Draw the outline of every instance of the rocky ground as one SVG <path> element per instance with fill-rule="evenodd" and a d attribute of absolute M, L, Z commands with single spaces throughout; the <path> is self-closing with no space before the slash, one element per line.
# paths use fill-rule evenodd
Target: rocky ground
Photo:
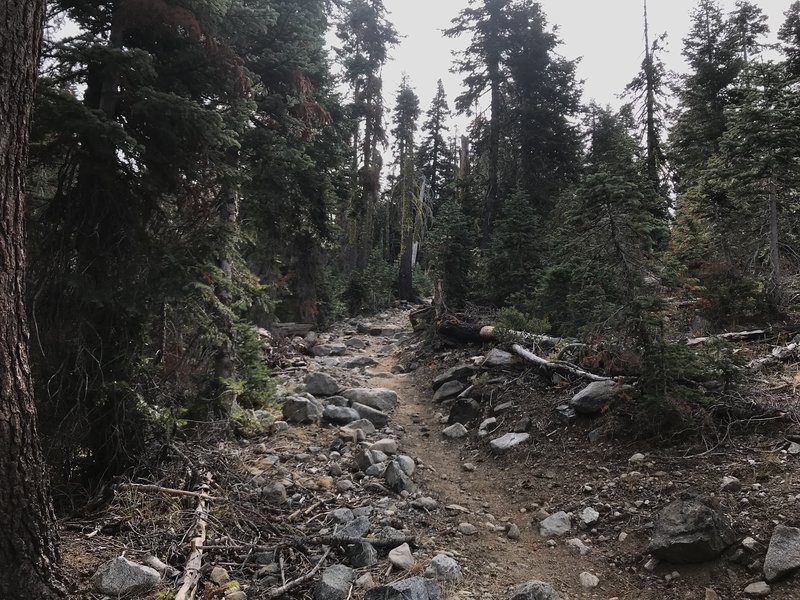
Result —
<path fill-rule="evenodd" d="M 785 421 L 750 423 L 746 434 L 722 436 L 707 447 L 653 447 L 607 439 L 595 421 L 609 395 L 625 391 L 609 385 L 545 381 L 510 354 L 490 347 L 457 347 L 431 354 L 423 341 L 410 334 L 408 311 L 397 309 L 367 320 L 344 323 L 308 345 L 308 356 L 289 360 L 279 392 L 282 415 L 269 432 L 238 445 L 226 444 L 186 457 L 187 469 L 214 473 L 199 598 L 311 598 L 315 600 L 468 598 L 528 600 L 569 599 L 669 599 L 800 598 L 800 587 L 792 575 L 800 565 L 800 481 L 797 477 L 800 445 L 786 440 L 794 430 Z M 167 598 L 182 576 L 197 499 L 129 488 L 93 528 L 73 527 L 67 534 L 67 563 L 77 573 L 76 598 L 114 597 L 130 588 L 144 597 Z M 146 543 L 145 521 L 157 533 Z M 157 481 L 165 488 L 171 474 L 164 472 Z M 114 518 L 123 519 L 126 528 L 113 528 Z"/>

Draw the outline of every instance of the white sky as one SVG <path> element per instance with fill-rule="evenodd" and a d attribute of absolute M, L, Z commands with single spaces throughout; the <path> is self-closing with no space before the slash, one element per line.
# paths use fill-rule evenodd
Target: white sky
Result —
<path fill-rule="evenodd" d="M 556 25 L 563 43 L 559 52 L 568 59 L 582 57 L 578 67 L 578 77 L 584 80 L 585 99 L 618 106 L 618 95 L 637 72 L 643 57 L 642 0 L 540 0 L 551 26 Z M 448 27 L 452 18 L 467 4 L 466 0 L 385 0 L 390 19 L 404 38 L 392 53 L 393 59 L 384 69 L 384 87 L 387 106 L 391 107 L 403 73 L 408 73 L 421 101 L 421 107 L 426 111 L 435 92 L 437 79 L 443 79 L 450 105 L 461 89 L 461 76 L 449 72 L 453 50 L 463 47 L 467 40 L 452 40 L 441 35 L 441 30 Z M 648 5 L 651 37 L 667 32 L 667 46 L 663 58 L 668 68 L 679 72 L 685 69 L 681 54 L 682 42 L 690 28 L 690 13 L 697 4 L 696 0 L 649 0 Z M 770 36 L 774 40 L 792 0 L 761 0 L 758 4 L 769 18 Z M 735 0 L 721 0 L 724 9 L 733 9 Z"/>

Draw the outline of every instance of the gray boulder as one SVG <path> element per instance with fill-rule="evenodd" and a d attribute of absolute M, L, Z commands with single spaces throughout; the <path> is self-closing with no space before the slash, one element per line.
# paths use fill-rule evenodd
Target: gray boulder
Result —
<path fill-rule="evenodd" d="M 362 356 L 351 359 L 346 362 L 342 365 L 346 368 L 353 369 L 359 368 L 370 367 L 378 365 L 377 361 L 370 357 Z"/>
<path fill-rule="evenodd" d="M 355 409 L 344 406 L 328 405 L 324 407 L 323 418 L 328 422 L 342 425 L 349 424 L 360 419 L 360 414 Z"/>
<path fill-rule="evenodd" d="M 389 421 L 389 415 L 382 411 L 354 401 L 352 408 L 357 411 L 360 417 L 369 421 L 377 428 L 385 427 Z"/>
<path fill-rule="evenodd" d="M 354 519 L 336 531 L 334 537 L 343 538 L 362 538 L 369 532 L 371 525 L 368 517 L 364 516 L 359 516 Z"/>
<path fill-rule="evenodd" d="M 397 404 L 398 399 L 395 391 L 385 388 L 348 388 L 341 392 L 341 395 L 355 404 L 356 403 L 363 405 L 385 412 L 393 410 Z"/>
<path fill-rule="evenodd" d="M 565 511 L 560 511 L 546 518 L 540 522 L 539 532 L 541 536 L 551 538 L 549 537 L 563 536 L 570 532 L 571 526 L 571 521 L 569 516 Z"/>
<path fill-rule="evenodd" d="M 459 423 L 455 423 L 447 427 L 442 431 L 443 435 L 449 438 L 454 439 L 460 438 L 464 437 L 468 435 L 468 430 L 463 424 Z"/>
<path fill-rule="evenodd" d="M 315 396 L 333 396 L 339 391 L 340 387 L 337 381 L 331 376 L 327 374 L 319 372 L 314 372 L 306 375 L 304 382 L 306 392 Z"/>
<path fill-rule="evenodd" d="M 365 600 L 438 600 L 440 597 L 440 590 L 438 585 L 435 580 L 418 577 L 413 577 L 408 579 L 400 581 L 390 584 L 376 587 L 368 591 L 365 596 Z"/>
<path fill-rule="evenodd" d="M 425 571 L 426 576 L 443 582 L 459 584 L 463 579 L 462 573 L 458 562 L 449 556 L 442 554 L 438 554 L 430 562 Z"/>
<path fill-rule="evenodd" d="M 510 600 L 560 600 L 558 593 L 549 584 L 537 580 L 533 580 L 520 585 L 513 590 Z"/>
<path fill-rule="evenodd" d="M 93 577 L 93 583 L 99 593 L 115 597 L 144 593 L 157 586 L 160 580 L 160 575 L 155 569 L 135 563 L 124 557 L 117 557 L 101 565 Z"/>
<path fill-rule="evenodd" d="M 356 544 L 349 546 L 347 552 L 349 562 L 353 567 L 358 568 L 370 567 L 378 563 L 378 554 L 376 549 L 371 544 L 364 542 L 365 543 Z"/>
<path fill-rule="evenodd" d="M 410 477 L 414 474 L 416 465 L 414 459 L 407 455 L 399 455 L 395 457 L 395 461 L 404 473 Z"/>
<path fill-rule="evenodd" d="M 388 460 L 388 456 L 383 452 L 376 450 L 362 448 L 355 453 L 353 460 L 359 470 L 366 471 L 370 466 L 385 462 Z"/>
<path fill-rule="evenodd" d="M 433 389 L 438 390 L 443 385 L 448 382 L 456 380 L 466 380 L 474 374 L 476 369 L 472 364 L 465 363 L 463 364 L 457 365 L 441 373 L 433 379 Z"/>
<path fill-rule="evenodd" d="M 498 438 L 491 440 L 489 444 L 491 449 L 497 452 L 505 452 L 523 443 L 527 442 L 530 438 L 530 434 L 526 433 L 508 433 Z"/>
<path fill-rule="evenodd" d="M 320 579 L 314 590 L 314 600 L 345 600 L 349 597 L 351 585 L 355 578 L 353 570 L 345 565 L 332 565 L 324 570 Z"/>
<path fill-rule="evenodd" d="M 352 511 L 348 508 L 340 508 L 332 511 L 328 516 L 329 521 L 334 524 L 343 525 L 353 521 L 355 517 Z"/>
<path fill-rule="evenodd" d="M 788 575 L 800 568 L 800 529 L 781 525 L 777 525 L 773 532 L 768 549 L 764 564 L 764 573 L 767 581 L 771 582 Z"/>
<path fill-rule="evenodd" d="M 376 433 L 376 428 L 372 421 L 362 418 L 358 420 L 350 423 L 347 426 L 351 429 L 359 429 L 363 431 L 366 435 L 370 435 Z"/>
<path fill-rule="evenodd" d="M 349 338 L 344 341 L 345 345 L 350 348 L 361 349 L 365 349 L 367 345 L 365 341 L 358 338 Z"/>
<path fill-rule="evenodd" d="M 316 357 L 339 356 L 345 354 L 347 347 L 342 343 L 329 343 L 327 344 L 320 344 L 311 348 L 310 353 Z"/>
<path fill-rule="evenodd" d="M 412 480 L 399 465 L 398 462 L 393 460 L 388 464 L 383 476 L 389 489 L 397 493 L 404 491 L 413 492 L 414 490 L 414 485 Z"/>
<path fill-rule="evenodd" d="M 482 415 L 482 410 L 481 406 L 475 399 L 469 398 L 458 398 L 451 407 L 448 419 L 448 424 L 460 423 L 466 425 L 476 422 Z"/>
<path fill-rule="evenodd" d="M 654 533 L 649 546 L 649 552 L 659 559 L 672 563 L 682 564 L 699 563 L 715 559 L 736 541 L 736 535 L 732 528 L 730 519 L 724 512 L 718 501 L 712 498 L 687 494 L 672 502 L 659 513 Z"/>
<path fill-rule="evenodd" d="M 459 381 L 450 381 L 438 388 L 433 397 L 433 402 L 441 402 L 459 395 L 467 388 L 466 384 Z"/>
<path fill-rule="evenodd" d="M 621 385 L 614 381 L 600 381 L 593 382 L 575 395 L 570 401 L 570 405 L 578 414 L 589 415 L 598 414 L 602 412 L 605 406 L 615 399 L 620 395 L 631 391 L 632 387 L 628 385 Z"/>
<path fill-rule="evenodd" d="M 317 400 L 313 400 L 298 396 L 290 396 L 285 399 L 282 412 L 285 421 L 292 423 L 310 423 L 317 422 L 322 418 L 324 410 L 323 405 Z"/>

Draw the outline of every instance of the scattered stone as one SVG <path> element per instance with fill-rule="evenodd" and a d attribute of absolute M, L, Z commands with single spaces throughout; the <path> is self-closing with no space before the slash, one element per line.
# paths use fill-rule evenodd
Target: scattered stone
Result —
<path fill-rule="evenodd" d="M 777 524 L 774 530 L 770 541 L 764 564 L 764 572 L 767 582 L 771 582 L 788 575 L 800 568 L 800 529 Z"/>
<path fill-rule="evenodd" d="M 228 593 L 224 596 L 224 600 L 248 600 L 245 592 L 241 590 L 236 590 Z"/>
<path fill-rule="evenodd" d="M 123 557 L 117 557 L 101 565 L 93 577 L 93 583 L 99 593 L 115 597 L 137 594 L 146 592 L 157 586 L 160 580 L 160 574 L 151 567 L 138 564 Z"/>
<path fill-rule="evenodd" d="M 495 367 L 506 367 L 511 366 L 517 363 L 519 359 L 513 354 L 497 348 L 494 348 L 488 352 L 482 362 L 482 366 L 490 368 Z"/>
<path fill-rule="evenodd" d="M 354 401 L 352 408 L 357 411 L 361 418 L 369 421 L 373 423 L 374 427 L 381 428 L 386 426 L 389 421 L 389 415 L 382 411 Z"/>
<path fill-rule="evenodd" d="M 353 567 L 358 568 L 370 567 L 378 563 L 378 554 L 376 549 L 371 544 L 364 542 L 363 543 L 351 545 L 348 551 L 348 560 Z"/>
<path fill-rule="evenodd" d="M 290 396 L 285 399 L 282 411 L 284 420 L 290 423 L 312 423 L 317 422 L 322 418 L 324 410 L 323 406 L 319 401 L 297 396 Z"/>
<path fill-rule="evenodd" d="M 520 539 L 521 535 L 520 529 L 517 524 L 511 523 L 506 524 L 506 537 L 512 541 L 516 541 Z"/>
<path fill-rule="evenodd" d="M 353 348 L 361 350 L 365 349 L 367 345 L 366 342 L 358 338 L 349 338 L 344 340 L 344 344 L 349 348 Z"/>
<path fill-rule="evenodd" d="M 390 438 L 384 438 L 372 444 L 370 447 L 373 450 L 377 450 L 390 455 L 398 453 L 398 443 L 396 439 Z"/>
<path fill-rule="evenodd" d="M 631 391 L 632 387 L 628 385 L 621 385 L 614 381 L 600 381 L 590 383 L 589 385 L 574 396 L 570 401 L 570 405 L 578 414 L 589 415 L 600 414 L 607 405 L 621 394 Z"/>
<path fill-rule="evenodd" d="M 362 448 L 355 453 L 353 460 L 358 469 L 365 472 L 370 466 L 385 462 L 388 460 L 388 456 L 382 452 L 368 448 Z"/>
<path fill-rule="evenodd" d="M 469 523 L 464 522 L 459 524 L 458 528 L 458 532 L 466 536 L 470 536 L 477 535 L 479 530 L 476 526 Z"/>
<path fill-rule="evenodd" d="M 491 417 L 482 421 L 479 427 L 480 432 L 487 432 L 490 427 L 494 426 L 497 422 L 497 418 Z"/>
<path fill-rule="evenodd" d="M 339 437 L 346 441 L 350 441 L 356 443 L 366 440 L 366 435 L 362 429 L 355 429 L 348 426 L 343 426 L 339 428 Z"/>
<path fill-rule="evenodd" d="M 397 394 L 392 390 L 385 388 L 350 388 L 342 391 L 341 395 L 351 401 L 354 407 L 356 403 L 384 412 L 392 411 L 397 404 L 398 400 Z"/>
<path fill-rule="evenodd" d="M 414 499 L 411 504 L 415 508 L 428 511 L 436 510 L 438 507 L 438 503 L 435 499 L 426 496 Z"/>
<path fill-rule="evenodd" d="M 399 462 L 393 460 L 388 464 L 384 473 L 384 477 L 388 487 L 393 491 L 400 493 L 404 491 L 413 492 L 414 490 L 414 485 L 411 479 L 403 470 L 398 463 Z"/>
<path fill-rule="evenodd" d="M 512 401 L 508 401 L 497 405 L 493 409 L 494 414 L 498 414 L 514 406 Z"/>
<path fill-rule="evenodd" d="M 289 429 L 289 423 L 285 421 L 280 420 L 273 422 L 271 427 L 272 433 L 276 434 Z"/>
<path fill-rule="evenodd" d="M 339 391 L 340 387 L 337 381 L 330 375 L 320 372 L 314 372 L 306 375 L 304 382 L 306 392 L 315 396 L 333 396 Z"/>
<path fill-rule="evenodd" d="M 460 423 L 466 425 L 476 421 L 482 416 L 482 407 L 474 398 L 457 398 L 451 407 L 448 419 L 448 424 Z"/>
<path fill-rule="evenodd" d="M 344 479 L 344 478 L 337 481 L 335 486 L 338 492 L 344 493 L 355 489 L 355 483 L 349 479 Z"/>
<path fill-rule="evenodd" d="M 721 600 L 719 596 L 714 590 L 710 588 L 706 588 L 705 593 L 704 600 Z"/>
<path fill-rule="evenodd" d="M 598 586 L 600 581 L 598 577 L 591 573 L 587 572 L 582 572 L 579 576 L 579 580 L 582 587 L 587 588 L 594 588 Z"/>
<path fill-rule="evenodd" d="M 456 560 L 451 557 L 444 554 L 437 554 L 429 563 L 425 571 L 425 576 L 444 582 L 457 584 L 462 582 L 463 578 L 460 566 Z"/>
<path fill-rule="evenodd" d="M 742 546 L 746 549 L 750 551 L 755 551 L 759 548 L 760 544 L 754 538 L 750 537 L 746 537 L 742 542 Z"/>
<path fill-rule="evenodd" d="M 565 511 L 560 511 L 548 517 L 540 522 L 539 532 L 542 537 L 547 537 L 562 536 L 570 532 L 571 526 L 570 516 Z"/>
<path fill-rule="evenodd" d="M 369 532 L 371 525 L 368 517 L 364 516 L 359 516 L 336 531 L 334 537 L 345 538 L 362 538 Z"/>
<path fill-rule="evenodd" d="M 795 442 L 791 442 L 788 448 L 788 453 L 792 455 L 796 455 L 800 454 L 800 443 Z"/>
<path fill-rule="evenodd" d="M 393 566 L 401 570 L 409 570 L 415 563 L 410 547 L 407 542 L 403 544 L 391 550 L 388 555 L 388 559 Z"/>
<path fill-rule="evenodd" d="M 361 590 L 368 590 L 374 588 L 376 584 L 375 583 L 371 574 L 367 573 L 358 578 L 356 581 L 356 587 Z"/>
<path fill-rule="evenodd" d="M 218 566 L 214 566 L 211 571 L 209 576 L 211 581 L 218 585 L 224 584 L 230 581 L 230 577 L 226 569 L 222 567 Z"/>
<path fill-rule="evenodd" d="M 413 577 L 408 579 L 382 586 L 376 587 L 368 591 L 365 596 L 365 600 L 438 600 L 440 597 L 440 592 L 438 584 L 434 580 L 421 577 Z"/>
<path fill-rule="evenodd" d="M 371 465 L 364 471 L 365 475 L 373 477 L 380 478 L 384 477 L 387 465 L 384 463 L 376 463 L 378 464 Z"/>
<path fill-rule="evenodd" d="M 572 423 L 576 420 L 577 416 L 575 410 L 568 405 L 564 404 L 556 407 L 555 411 L 558 417 L 561 422 L 568 425 Z"/>
<path fill-rule="evenodd" d="M 731 476 L 725 476 L 722 481 L 721 488 L 719 488 L 723 491 L 734 492 L 738 492 L 742 489 L 742 485 L 739 479 L 735 477 Z"/>
<path fill-rule="evenodd" d="M 760 581 L 753 583 L 749 584 L 744 590 L 745 595 L 756 598 L 769 596 L 771 593 L 771 588 L 766 582 Z"/>
<path fill-rule="evenodd" d="M 465 380 L 472 376 L 475 372 L 475 367 L 470 364 L 461 364 L 447 370 L 435 377 L 433 381 L 433 389 L 437 390 L 446 383 L 456 380 Z"/>
<path fill-rule="evenodd" d="M 560 600 L 560 596 L 556 592 L 550 585 L 544 582 L 536 580 L 533 580 L 516 587 L 512 593 L 510 600 Z"/>
<path fill-rule="evenodd" d="M 327 421 L 331 423 L 344 425 L 349 424 L 360 419 L 360 414 L 352 408 L 333 405 L 328 405 L 324 407 L 323 418 Z"/>
<path fill-rule="evenodd" d="M 645 563 L 644 568 L 649 572 L 654 572 L 658 566 L 660 562 L 657 558 L 653 557 L 652 557 Z"/>
<path fill-rule="evenodd" d="M 620 542 L 624 542 L 627 538 L 628 537 L 628 533 L 624 531 L 621 531 L 618 537 L 618 541 Z"/>
<path fill-rule="evenodd" d="M 344 363 L 343 366 L 346 368 L 352 369 L 372 367 L 379 364 L 377 361 L 370 357 L 364 356 L 356 357 Z"/>
<path fill-rule="evenodd" d="M 287 492 L 285 487 L 281 482 L 275 481 L 271 481 L 262 486 L 260 491 L 265 500 L 269 503 L 275 505 L 284 504 L 287 500 Z"/>
<path fill-rule="evenodd" d="M 353 582 L 355 575 L 352 569 L 344 565 L 337 564 L 329 567 L 324 570 L 320 579 L 314 590 L 314 600 L 346 600 L 349 596 L 352 582 Z"/>
<path fill-rule="evenodd" d="M 376 432 L 376 428 L 372 421 L 362 418 L 347 425 L 351 429 L 360 429 L 368 436 Z"/>
<path fill-rule="evenodd" d="M 515 433 L 524 433 L 528 431 L 531 427 L 531 419 L 528 417 L 524 417 L 515 422 L 511 430 Z"/>
<path fill-rule="evenodd" d="M 600 515 L 598 511 L 591 507 L 587 507 L 582 511 L 581 516 L 581 520 L 584 525 L 590 526 L 596 523 L 599 519 Z"/>
<path fill-rule="evenodd" d="M 414 460 L 410 456 L 404 455 L 397 455 L 395 460 L 405 474 L 410 477 L 414 474 L 416 467 Z"/>
<path fill-rule="evenodd" d="M 490 441 L 489 445 L 492 450 L 499 452 L 505 452 L 529 440 L 531 435 L 527 433 L 509 433 Z"/>
<path fill-rule="evenodd" d="M 467 385 L 459 381 L 449 381 L 438 388 L 433 397 L 433 402 L 440 402 L 457 396 L 463 392 L 467 387 Z"/>
<path fill-rule="evenodd" d="M 454 439 L 460 438 L 468 435 L 468 430 L 463 424 L 459 423 L 454 424 L 449 426 L 442 431 L 443 435 L 449 438 Z"/>
<path fill-rule="evenodd" d="M 347 350 L 347 346 L 342 343 L 330 343 L 328 344 L 320 344 L 313 347 L 310 350 L 311 355 L 317 357 L 339 356 L 344 354 Z"/>
<path fill-rule="evenodd" d="M 645 455 L 641 453 L 635 453 L 628 459 L 628 463 L 632 465 L 635 464 L 639 464 L 643 463 L 646 459 Z"/>
<path fill-rule="evenodd" d="M 591 550 L 581 539 L 577 538 L 571 538 L 566 541 L 566 545 L 572 548 L 578 552 L 582 556 L 589 554 Z"/>
<path fill-rule="evenodd" d="M 336 509 L 329 513 L 328 520 L 333 524 L 344 525 L 354 520 L 355 517 L 352 511 L 348 508 L 340 508 Z"/>
<path fill-rule="evenodd" d="M 473 472 L 476 470 L 476 466 L 472 463 L 468 462 L 462 465 L 462 467 L 465 471 L 469 472 Z"/>
<path fill-rule="evenodd" d="M 719 502 L 712 498 L 687 494 L 672 502 L 659 513 L 654 534 L 649 545 L 649 551 L 656 557 L 667 562 L 680 564 L 704 562 L 716 558 L 737 540 L 731 525 L 729 517 L 725 515 Z"/>

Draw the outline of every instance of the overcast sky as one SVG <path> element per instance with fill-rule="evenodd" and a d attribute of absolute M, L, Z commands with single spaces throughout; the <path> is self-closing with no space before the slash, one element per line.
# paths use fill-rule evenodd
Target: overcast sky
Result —
<path fill-rule="evenodd" d="M 562 40 L 561 55 L 571 59 L 581 57 L 577 75 L 585 81 L 585 99 L 618 106 L 617 96 L 638 71 L 643 55 L 642 0 L 540 0 L 551 26 L 557 26 Z M 427 109 L 435 92 L 437 79 L 442 78 L 452 107 L 452 100 L 461 90 L 461 77 L 449 72 L 453 51 L 464 46 L 466 40 L 451 40 L 442 36 L 441 30 L 449 26 L 451 19 L 467 4 L 466 0 L 384 0 L 392 21 L 403 38 L 401 44 L 393 52 L 393 59 L 384 69 L 384 81 L 388 107 L 392 106 L 394 95 L 404 72 L 408 73 L 420 97 L 423 110 Z M 697 0 L 649 0 L 651 36 L 667 32 L 667 51 L 663 56 L 668 68 L 678 71 L 685 69 L 681 54 L 682 40 L 689 31 L 691 12 Z M 784 20 L 783 15 L 793 0 L 763 0 L 758 3 L 768 16 L 772 39 Z M 733 9 L 736 0 L 722 0 L 725 9 Z"/>

